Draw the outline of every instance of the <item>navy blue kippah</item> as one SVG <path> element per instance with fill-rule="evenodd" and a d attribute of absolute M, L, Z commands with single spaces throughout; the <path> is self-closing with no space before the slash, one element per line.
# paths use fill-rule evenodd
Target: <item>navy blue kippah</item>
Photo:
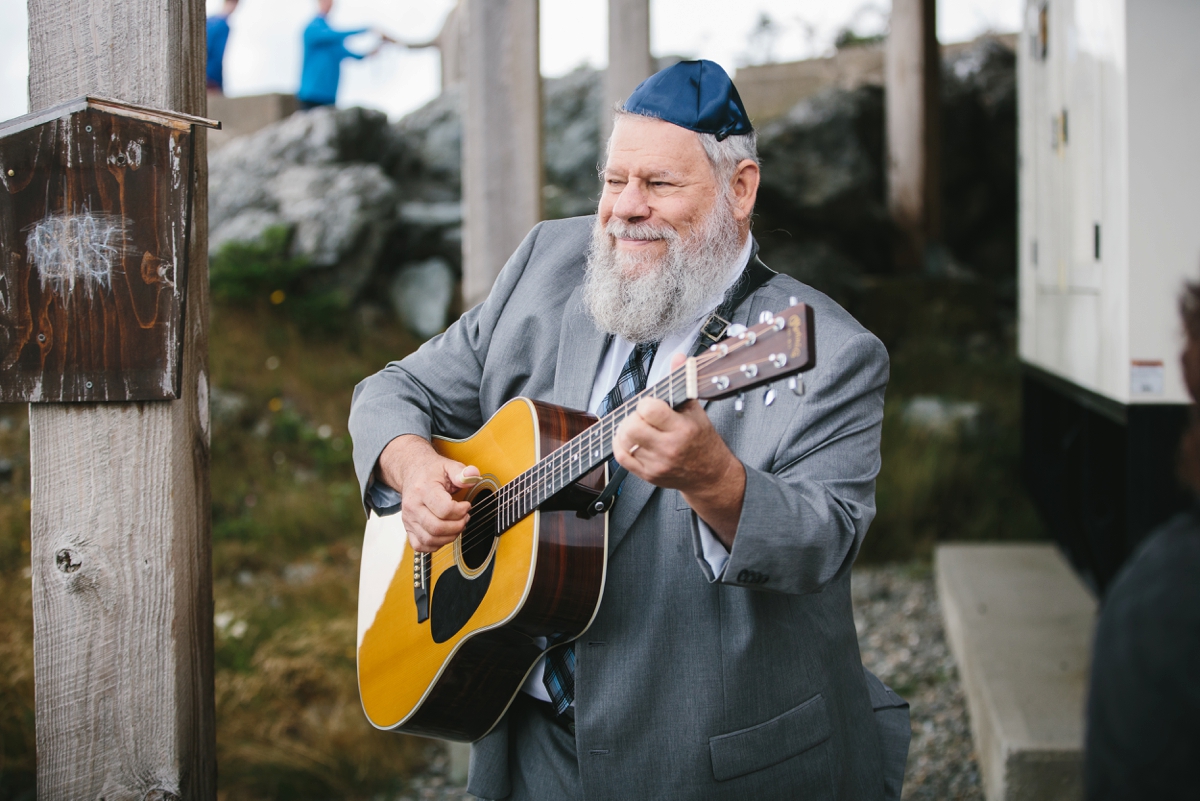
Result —
<path fill-rule="evenodd" d="M 655 74 L 643 81 L 626 100 L 623 107 L 626 112 L 657 118 L 699 133 L 713 134 L 720 141 L 731 135 L 749 134 L 753 129 L 736 88 L 722 67 L 712 61 L 699 60 L 695 61 L 682 61 Z"/>

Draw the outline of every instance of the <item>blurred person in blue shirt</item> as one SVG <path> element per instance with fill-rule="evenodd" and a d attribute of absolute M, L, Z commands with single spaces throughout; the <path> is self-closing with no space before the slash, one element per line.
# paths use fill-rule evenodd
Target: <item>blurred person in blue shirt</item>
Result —
<path fill-rule="evenodd" d="M 228 20 L 238 6 L 238 0 L 225 0 L 222 10 L 219 14 L 207 18 L 206 26 L 206 85 L 208 90 L 218 94 L 223 93 L 223 59 L 230 32 Z"/>
<path fill-rule="evenodd" d="M 333 0 L 318 0 L 318 14 L 305 29 L 303 35 L 304 54 L 300 87 L 297 93 L 297 98 L 302 109 L 334 105 L 336 101 L 342 60 L 347 58 L 360 59 L 378 52 L 384 43 L 397 41 L 386 34 L 380 33 L 381 40 L 374 49 L 364 54 L 355 53 L 345 46 L 345 41 L 348 37 L 374 30 L 370 28 L 363 28 L 339 31 L 332 28 L 326 20 L 333 6 Z"/>

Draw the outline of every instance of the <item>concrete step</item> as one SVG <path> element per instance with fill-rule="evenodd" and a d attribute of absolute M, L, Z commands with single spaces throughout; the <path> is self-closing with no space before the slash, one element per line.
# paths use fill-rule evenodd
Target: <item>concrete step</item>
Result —
<path fill-rule="evenodd" d="M 1084 735 L 1084 713 L 1091 644 L 1097 604 L 1055 547 L 1048 544 L 948 544 L 936 549 L 936 582 L 950 646 L 959 667 L 988 801 L 1072 801 L 1083 798 L 1082 764 Z"/>

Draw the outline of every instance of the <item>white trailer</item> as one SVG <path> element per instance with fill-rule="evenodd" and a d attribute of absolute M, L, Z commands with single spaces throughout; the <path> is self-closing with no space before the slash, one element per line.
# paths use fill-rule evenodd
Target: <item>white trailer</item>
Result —
<path fill-rule="evenodd" d="M 1200 281 L 1200 46 L 1200 3 L 1195 0 L 1026 0 L 1025 27 L 1019 47 L 1019 353 L 1025 368 L 1025 464 L 1030 490 L 1052 529 L 1085 576 L 1101 589 L 1138 540 L 1187 501 L 1174 479 L 1175 448 L 1189 402 L 1179 364 L 1181 332 L 1177 307 L 1185 280 Z"/>

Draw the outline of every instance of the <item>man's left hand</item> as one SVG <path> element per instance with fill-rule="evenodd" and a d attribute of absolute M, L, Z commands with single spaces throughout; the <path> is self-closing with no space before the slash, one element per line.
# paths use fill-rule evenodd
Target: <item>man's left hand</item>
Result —
<path fill-rule="evenodd" d="M 614 455 L 618 463 L 631 473 L 656 486 L 680 490 L 688 503 L 713 531 L 727 548 L 731 548 L 740 516 L 746 480 L 744 467 L 721 438 L 704 411 L 696 401 L 689 401 L 673 411 L 664 401 L 645 397 L 638 404 L 636 410 L 619 425 L 614 438 Z M 682 356 L 676 355 L 673 368 L 682 363 Z"/>

